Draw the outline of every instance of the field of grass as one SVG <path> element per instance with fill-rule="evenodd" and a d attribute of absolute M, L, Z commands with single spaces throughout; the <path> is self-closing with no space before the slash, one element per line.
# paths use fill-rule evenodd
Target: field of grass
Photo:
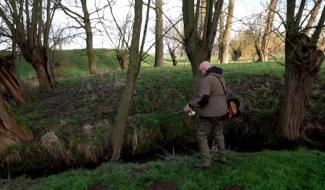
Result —
<path fill-rule="evenodd" d="M 325 153 L 323 152 L 301 149 L 294 151 L 265 151 L 254 153 L 238 153 L 230 151 L 227 152 L 228 163 L 223 165 L 215 161 L 211 169 L 203 170 L 194 168 L 192 165 L 199 162 L 198 155 L 166 155 L 165 160 L 150 162 L 141 164 L 133 163 L 119 163 L 109 162 L 102 165 L 95 169 L 79 169 L 71 170 L 44 178 L 30 179 L 25 177 L 21 177 L 11 181 L 1 188 L 1 190 L 13 189 L 18 190 L 22 189 L 43 190 L 83 190 L 99 188 L 103 189 L 126 190 L 140 190 L 150 189 L 154 186 L 164 183 L 169 183 L 181 190 L 222 189 L 227 186 L 235 185 L 243 187 L 249 190 L 286 190 L 290 189 L 295 190 L 305 189 L 314 190 L 322 190 L 325 185 L 325 174 L 324 170 L 325 166 Z"/>
<path fill-rule="evenodd" d="M 34 129 L 42 129 L 40 128 L 54 129 L 63 122 L 67 124 L 68 128 L 80 128 L 86 124 L 94 124 L 100 120 L 107 119 L 112 122 L 121 92 L 121 88 L 125 75 L 125 71 L 110 70 L 96 76 L 89 76 L 84 69 L 80 69 L 80 67 L 63 67 L 62 73 L 74 73 L 72 74 L 63 74 L 58 78 L 59 86 L 53 93 L 47 94 L 41 94 L 35 89 L 35 101 L 25 107 L 14 107 L 15 111 L 28 126 Z M 192 97 L 192 77 L 190 65 L 181 59 L 179 65 L 175 67 L 168 65 L 161 68 L 154 68 L 148 65 L 143 66 L 140 72 L 137 84 L 133 107 L 131 111 L 131 115 L 145 115 L 139 123 L 145 123 L 149 126 L 180 124 L 182 118 L 173 114 L 183 107 Z M 280 64 L 274 63 L 263 64 L 257 63 L 243 63 L 239 64 L 217 65 L 224 69 L 226 80 L 235 95 L 241 98 L 242 102 L 243 112 L 252 115 L 252 125 L 260 125 L 268 114 L 272 112 L 278 106 L 281 93 L 280 89 L 283 84 L 282 78 L 284 69 Z M 86 62 L 83 62 L 85 68 Z"/>

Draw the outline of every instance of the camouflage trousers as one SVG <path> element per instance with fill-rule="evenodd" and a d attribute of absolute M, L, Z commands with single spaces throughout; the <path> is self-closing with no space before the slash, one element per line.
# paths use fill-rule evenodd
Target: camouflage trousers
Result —
<path fill-rule="evenodd" d="M 208 143 L 208 138 L 211 133 L 212 133 L 215 141 L 216 141 L 218 149 L 219 160 L 221 161 L 225 161 L 225 146 L 223 130 L 223 122 L 221 121 L 216 121 L 212 123 L 205 121 L 200 121 L 199 124 L 197 131 L 197 138 L 200 150 L 201 156 L 202 159 L 204 164 L 208 164 L 209 165 L 211 164 L 211 160 L 210 149 Z"/>

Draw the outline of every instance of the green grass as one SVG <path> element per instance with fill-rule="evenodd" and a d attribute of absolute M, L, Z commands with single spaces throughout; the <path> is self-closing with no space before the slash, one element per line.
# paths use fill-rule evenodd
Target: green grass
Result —
<path fill-rule="evenodd" d="M 58 50 L 53 53 L 55 64 L 60 66 L 57 78 L 67 78 L 75 76 L 76 77 L 84 76 L 88 76 L 89 70 L 88 62 L 88 58 L 85 50 L 79 49 L 73 50 Z M 118 64 L 116 60 L 114 50 L 106 49 L 95 49 L 96 59 L 96 63 L 97 67 L 100 72 L 107 72 L 112 70 L 116 70 L 118 68 Z M 36 77 L 36 74 L 30 63 L 28 63 L 21 57 L 23 56 L 18 56 L 17 61 L 17 68 L 18 72 L 23 79 L 31 78 L 32 77 Z"/>
<path fill-rule="evenodd" d="M 153 183 L 161 180 L 175 183 L 180 190 L 222 189 L 224 187 L 229 185 L 238 184 L 249 190 L 273 190 L 300 189 L 323 190 L 325 183 L 325 161 L 325 152 L 313 151 L 305 149 L 299 149 L 295 151 L 264 151 L 256 153 L 240 153 L 229 151 L 227 152 L 228 164 L 222 165 L 215 161 L 210 169 L 204 170 L 194 168 L 191 166 L 199 161 L 198 155 L 186 156 L 171 156 L 165 161 L 161 161 L 149 162 L 145 164 L 108 162 L 93 170 L 84 169 L 70 170 L 57 175 L 53 175 L 45 178 L 31 180 L 24 177 L 16 179 L 16 183 L 20 183 L 24 182 L 24 188 L 36 190 L 54 190 L 61 189 L 78 190 L 87 189 L 87 187 L 96 184 L 100 184 L 104 186 L 108 189 L 125 190 L 136 190 L 149 189 Z M 15 180 L 10 185 L 15 186 Z M 9 185 L 2 189 L 9 189 Z"/>
<path fill-rule="evenodd" d="M 74 62 L 70 64 L 73 66 L 64 66 L 61 71 L 61 75 L 58 79 L 59 83 L 59 87 L 52 93 L 48 94 L 43 94 L 35 90 L 34 101 L 30 104 L 24 107 L 13 106 L 14 112 L 23 120 L 26 125 L 34 130 L 41 131 L 53 130 L 57 131 L 61 123 L 66 123 L 65 130 L 72 131 L 77 134 L 80 133 L 82 127 L 86 124 L 96 125 L 97 121 L 107 120 L 111 124 L 115 123 L 113 122 L 122 90 L 122 86 L 116 86 L 116 83 L 123 82 L 126 71 L 104 70 L 104 73 L 94 76 L 89 76 L 87 72 L 87 61 L 80 61 L 81 66 L 75 66 L 80 63 Z M 179 65 L 175 67 L 171 66 L 171 63 L 166 62 L 166 65 L 160 68 L 153 68 L 153 65 L 143 64 L 138 79 L 136 86 L 136 93 L 130 115 L 136 119 L 136 126 L 145 126 L 149 128 L 159 126 L 163 126 L 173 128 L 174 125 L 181 126 L 185 125 L 182 117 L 173 115 L 175 112 L 183 108 L 184 104 L 191 100 L 193 92 L 192 87 L 192 75 L 190 66 L 185 57 L 179 58 Z M 228 85 L 234 94 L 241 99 L 242 113 L 248 121 L 247 125 L 253 129 L 261 129 L 270 118 L 273 112 L 279 107 L 282 96 L 284 68 L 280 63 L 237 63 L 236 64 L 216 65 L 224 69 L 225 77 Z M 306 120 L 312 120 L 325 113 L 325 94 L 322 89 L 314 91 L 306 110 Z M 318 87 L 325 86 L 325 80 L 320 77 L 317 82 Z M 72 54 L 80 54 L 80 51 L 74 50 L 61 53 Z M 321 73 L 325 73 L 325 68 L 323 65 Z M 152 57 L 148 56 L 147 59 L 153 61 Z M 184 130 L 175 132 L 178 134 Z M 255 132 L 249 129 L 248 132 Z"/>
<path fill-rule="evenodd" d="M 324 153 L 302 149 L 296 151 L 267 151 L 251 154 L 241 154 L 234 152 L 228 152 L 230 164 L 224 167 L 216 163 L 210 171 L 202 171 L 193 169 L 192 164 L 199 161 L 198 156 L 177 156 L 166 162 L 149 162 L 149 170 L 143 173 L 134 172 L 133 169 L 141 165 L 131 164 L 107 163 L 95 170 L 73 170 L 44 179 L 34 180 L 22 179 L 30 189 L 87 189 L 88 185 L 102 183 L 110 189 L 148 189 L 153 182 L 161 179 L 175 182 L 180 189 L 219 189 L 226 185 L 238 183 L 249 189 L 302 189 L 306 187 L 310 189 L 320 189 L 325 183 L 319 179 L 325 179 L 323 170 L 324 166 Z M 37 142 L 46 131 L 54 131 L 66 140 L 66 148 L 73 148 L 77 144 L 88 143 L 98 145 L 103 138 L 107 141 L 107 129 L 95 129 L 95 135 L 90 138 L 85 138 L 82 134 L 82 127 L 86 124 L 97 126 L 97 122 L 107 121 L 111 126 L 113 122 L 121 95 L 123 81 L 126 75 L 126 71 L 118 71 L 113 51 L 105 50 L 96 50 L 99 74 L 95 76 L 88 75 L 88 64 L 85 52 L 80 50 L 59 51 L 57 55 L 60 65 L 58 76 L 59 87 L 51 93 L 39 93 L 37 89 L 33 89 L 34 101 L 30 104 L 24 107 L 13 106 L 13 110 L 27 126 L 34 130 Z M 184 140 L 183 136 L 191 131 L 186 128 L 183 118 L 173 113 L 181 109 L 192 97 L 192 75 L 189 60 L 185 57 L 179 57 L 178 66 L 173 67 L 170 58 L 166 57 L 165 65 L 160 68 L 153 68 L 154 57 L 148 56 L 142 65 L 136 87 L 136 93 L 130 116 L 135 126 L 150 129 L 162 127 L 165 131 L 157 131 L 155 135 L 159 140 L 144 148 L 151 148 L 165 140 L 175 139 Z M 225 65 L 216 65 L 223 68 L 227 83 L 235 95 L 240 97 L 244 109 L 242 113 L 248 118 L 248 127 L 263 129 L 264 124 L 269 120 L 272 113 L 279 105 L 282 96 L 284 68 L 280 63 L 236 63 Z M 325 65 L 323 65 L 309 104 L 306 110 L 306 120 L 311 120 L 325 113 Z M 21 60 L 18 64 L 18 71 L 24 79 L 35 77 L 35 73 L 30 65 Z M 27 151 L 28 164 L 33 167 L 47 163 L 49 158 L 30 158 Z M 35 143 L 35 148 L 25 149 L 37 151 L 39 145 Z M 214 56 L 211 63 L 217 63 Z M 18 147 L 18 151 L 25 148 Z M 17 178 L 14 182 L 21 180 Z"/>

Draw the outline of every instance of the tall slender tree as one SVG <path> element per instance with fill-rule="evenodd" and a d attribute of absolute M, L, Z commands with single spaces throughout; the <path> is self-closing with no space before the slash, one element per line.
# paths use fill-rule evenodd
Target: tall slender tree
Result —
<path fill-rule="evenodd" d="M 236 0 L 229 0 L 228 11 L 226 23 L 225 28 L 223 35 L 222 41 L 223 45 L 222 44 L 223 50 L 221 58 L 220 63 L 225 64 L 229 63 L 230 53 L 230 36 L 232 28 L 233 16 L 235 1 Z"/>
<path fill-rule="evenodd" d="M 113 33 L 107 29 L 112 26 L 110 21 L 109 23 L 110 16 L 109 19 L 106 19 L 104 13 L 101 17 L 98 13 L 99 22 L 103 27 L 105 33 L 109 39 L 116 53 L 116 58 L 118 62 L 121 69 L 123 70 L 127 69 L 128 65 L 128 58 L 129 52 L 128 52 L 132 31 L 132 18 L 131 13 L 132 7 L 129 8 L 126 15 L 124 20 L 121 22 L 122 21 L 117 22 L 113 12 L 113 8 L 111 2 L 108 0 L 107 2 L 111 15 L 110 15 L 113 19 L 117 28 L 116 32 L 112 34 Z M 108 22 L 108 24 L 105 23 Z"/>
<path fill-rule="evenodd" d="M 129 66 L 127 72 L 127 77 L 121 100 L 120 99 L 118 110 L 115 121 L 113 132 L 113 152 L 111 160 L 116 161 L 120 159 L 122 147 L 124 142 L 127 126 L 127 121 L 128 115 L 132 105 L 135 88 L 136 81 L 140 70 L 140 65 L 143 58 L 143 53 L 144 45 L 146 37 L 147 28 L 149 17 L 150 4 L 151 0 L 148 0 L 146 17 L 145 24 L 143 30 L 142 41 L 140 45 L 140 40 L 142 24 L 142 14 L 143 0 L 135 0 L 134 9 L 134 19 L 131 44 L 129 51 Z"/>
<path fill-rule="evenodd" d="M 310 37 L 304 34 L 304 32 L 307 28 L 303 27 L 306 16 L 303 16 L 306 5 L 306 0 L 301 0 L 298 11 L 296 11 L 297 2 L 294 0 L 287 0 L 287 9 L 285 27 L 286 31 L 285 48 L 285 96 L 281 111 L 280 126 L 282 136 L 291 141 L 298 139 L 304 116 L 305 105 L 310 94 L 312 83 L 319 71 L 320 67 L 324 60 L 324 53 L 320 50 L 318 50 L 316 45 L 319 39 L 321 33 L 324 28 L 325 14 L 325 6 L 322 11 L 317 24 L 313 26 L 315 30 Z"/>
<path fill-rule="evenodd" d="M 222 59 L 224 49 L 223 44 L 223 39 L 225 28 L 225 10 L 223 10 L 223 4 L 222 6 L 220 16 L 219 21 L 220 19 L 219 24 L 219 30 L 218 43 L 217 41 L 218 45 L 218 58 L 220 62 L 223 58 Z"/>
<path fill-rule="evenodd" d="M 164 45 L 163 41 L 164 36 L 163 31 L 163 0 L 156 0 L 156 7 L 155 11 L 156 13 L 156 17 L 155 36 L 156 40 L 155 51 L 155 62 L 154 66 L 157 67 L 159 67 L 163 65 L 164 61 Z"/>
<path fill-rule="evenodd" d="M 264 62 L 268 61 L 269 53 L 269 45 L 270 37 L 272 33 L 273 29 L 273 25 L 274 17 L 276 12 L 276 8 L 278 3 L 278 0 L 271 0 L 269 6 L 267 14 L 266 23 L 265 23 L 266 25 L 263 36 L 262 35 L 261 50 L 259 58 L 258 62 L 259 61 Z"/>
<path fill-rule="evenodd" d="M 78 25 L 85 30 L 86 34 L 86 48 L 88 59 L 89 66 L 89 70 L 90 74 L 97 74 L 96 57 L 93 46 L 93 34 L 92 29 L 90 15 L 96 13 L 96 11 L 89 13 L 88 7 L 87 4 L 87 0 L 79 0 L 77 1 L 74 1 L 75 5 L 73 6 L 78 7 L 78 1 L 82 4 L 81 5 L 82 11 L 83 14 L 79 14 L 78 10 L 73 10 L 70 8 L 68 8 L 72 5 L 63 5 L 63 3 L 60 4 L 61 9 L 65 12 L 66 15 L 75 20 Z"/>

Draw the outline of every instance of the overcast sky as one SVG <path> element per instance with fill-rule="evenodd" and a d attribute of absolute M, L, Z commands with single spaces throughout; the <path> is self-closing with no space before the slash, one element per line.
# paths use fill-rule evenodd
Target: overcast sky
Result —
<path fill-rule="evenodd" d="M 257 12 L 261 10 L 262 6 L 261 2 L 265 2 L 265 0 L 236 0 L 234 15 L 235 17 L 234 21 Z M 181 13 L 181 0 L 165 0 L 164 3 L 165 3 L 163 8 L 166 15 L 170 18 L 175 20 L 180 17 Z M 114 16 L 119 20 L 120 24 L 127 14 L 129 10 L 129 5 L 128 0 L 118 0 L 116 4 L 113 8 Z M 95 31 L 94 40 L 94 48 L 113 48 L 112 44 L 105 33 L 101 34 Z M 151 10 L 150 18 L 148 35 L 146 44 L 147 48 L 154 42 L 154 26 L 155 16 L 153 10 Z M 85 41 L 81 38 L 76 38 L 69 42 L 71 43 L 63 45 L 64 49 L 75 49 L 85 48 Z M 58 24 L 62 26 L 71 25 L 74 23 L 71 19 L 66 18 L 63 14 L 58 12 L 54 21 L 54 23 Z M 94 1 L 88 1 L 88 5 L 91 13 L 95 8 Z M 105 17 L 111 17 L 109 9 L 105 11 Z M 114 37 L 112 28 L 115 28 L 114 24 L 110 30 L 112 37 Z M 234 26 L 235 31 L 239 26 L 238 21 Z M 96 25 L 96 28 L 102 30 L 100 25 Z M 110 24 L 107 20 L 105 24 Z M 105 3 L 106 1 L 101 0 Z M 152 49 L 150 52 L 154 51 Z M 97 4 L 99 1 L 97 0 Z M 130 10 L 133 11 L 133 9 Z"/>

